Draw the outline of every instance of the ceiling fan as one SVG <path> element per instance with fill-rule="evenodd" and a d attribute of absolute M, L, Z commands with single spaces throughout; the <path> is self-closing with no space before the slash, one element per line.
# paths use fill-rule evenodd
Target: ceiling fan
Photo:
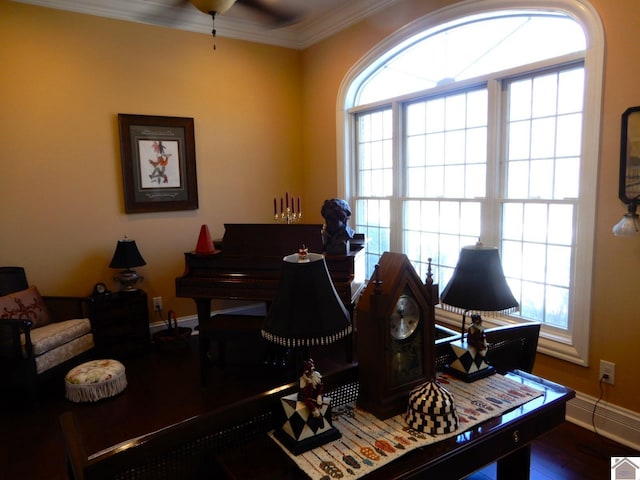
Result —
<path fill-rule="evenodd" d="M 278 2 L 266 0 L 183 0 L 182 3 L 186 4 L 190 3 L 202 12 L 214 16 L 223 14 L 236 4 L 242 5 L 262 15 L 273 27 L 278 27 L 290 24 L 297 20 L 301 17 L 301 12 L 295 11 L 289 6 L 278 6 Z"/>
<path fill-rule="evenodd" d="M 214 38 L 213 48 L 216 49 L 215 39 L 216 37 L 215 20 L 217 15 L 223 14 L 236 4 L 241 5 L 249 9 L 258 14 L 267 27 L 276 28 L 290 25 L 301 19 L 302 15 L 299 10 L 285 5 L 279 6 L 277 1 L 271 0 L 175 0 L 174 6 L 180 8 L 190 8 L 191 5 L 202 12 L 211 16 L 213 28 L 211 32 Z"/>

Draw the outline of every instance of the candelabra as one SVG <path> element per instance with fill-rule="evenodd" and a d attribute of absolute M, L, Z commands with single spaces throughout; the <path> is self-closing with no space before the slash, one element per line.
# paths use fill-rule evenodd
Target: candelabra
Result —
<path fill-rule="evenodd" d="M 287 192 L 284 199 L 280 196 L 280 213 L 277 209 L 277 200 L 274 196 L 273 202 L 274 216 L 274 221 L 277 223 L 291 224 L 300 222 L 302 217 L 301 202 L 301 198 L 297 196 L 297 212 L 296 209 L 296 202 L 293 196 L 289 197 L 289 193 Z"/>

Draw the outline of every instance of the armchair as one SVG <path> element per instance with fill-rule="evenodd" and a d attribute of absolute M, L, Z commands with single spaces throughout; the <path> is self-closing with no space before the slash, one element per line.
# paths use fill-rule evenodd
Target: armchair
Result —
<path fill-rule="evenodd" d="M 26 388 L 32 400 L 35 400 L 39 384 L 62 370 L 66 371 L 79 361 L 80 356 L 85 357 L 95 345 L 90 322 L 86 315 L 88 298 L 79 297 L 41 297 L 35 286 L 29 286 L 24 269 L 20 267 L 0 267 L 0 374 L 5 386 Z"/>

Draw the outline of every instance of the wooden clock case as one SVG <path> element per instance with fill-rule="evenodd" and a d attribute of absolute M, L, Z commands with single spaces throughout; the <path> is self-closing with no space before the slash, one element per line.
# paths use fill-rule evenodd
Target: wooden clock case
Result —
<path fill-rule="evenodd" d="M 356 307 L 355 318 L 357 356 L 359 367 L 359 393 L 357 405 L 381 419 L 385 419 L 406 411 L 410 392 L 416 387 L 435 378 L 435 306 L 438 302 L 438 286 L 433 284 L 430 267 L 426 282 L 422 282 L 406 255 L 399 253 L 385 252 L 381 257 L 374 274 L 360 298 Z M 415 340 L 421 350 L 418 356 L 422 364 L 419 373 L 411 375 L 409 379 L 398 381 L 392 370 L 393 342 L 399 341 L 391 335 L 391 320 L 401 295 L 409 295 L 417 302 L 420 313 L 421 324 L 416 333 L 420 338 Z"/>

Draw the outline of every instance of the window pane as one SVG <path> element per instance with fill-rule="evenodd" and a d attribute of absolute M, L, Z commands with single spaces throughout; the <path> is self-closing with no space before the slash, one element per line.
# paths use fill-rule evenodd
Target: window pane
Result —
<path fill-rule="evenodd" d="M 387 200 L 371 199 L 360 199 L 356 201 L 356 224 L 354 227 L 355 231 L 365 234 L 367 240 L 366 253 L 366 265 L 367 279 L 371 276 L 380 256 L 385 251 L 390 250 L 390 202 Z"/>
<path fill-rule="evenodd" d="M 544 319 L 544 292 L 545 294 L 544 286 L 541 284 L 523 281 L 522 284 L 522 290 L 520 304 L 520 313 L 524 318 L 535 319 Z"/>
<path fill-rule="evenodd" d="M 583 136 L 584 68 L 581 61 L 553 66 L 553 58 L 586 49 L 585 35 L 577 22 L 561 13 L 550 14 L 541 10 L 533 12 L 503 11 L 493 18 L 471 17 L 424 33 L 397 47 L 393 57 L 388 57 L 360 87 L 356 104 L 363 106 L 353 115 L 357 122 L 355 131 L 356 231 L 367 234 L 367 270 L 370 275 L 382 252 L 395 248 L 404 251 L 424 279 L 430 257 L 436 279 L 443 289 L 453 273 L 462 246 L 474 244 L 482 235 L 498 239 L 505 276 L 521 306 L 520 316 L 567 329 L 574 268 L 576 215 L 578 203 Z M 527 72 L 526 64 L 545 60 L 545 70 Z M 458 81 L 481 76 L 486 84 Z M 490 96 L 494 85 L 501 86 L 503 95 Z M 512 67 L 520 67 L 516 78 L 507 77 Z M 402 212 L 401 219 L 393 218 L 393 232 L 390 212 Z M 369 112 L 363 104 L 376 101 Z"/>
<path fill-rule="evenodd" d="M 508 134 L 509 138 L 509 147 L 508 154 L 510 160 L 524 159 L 529 158 L 530 154 L 529 152 L 531 129 L 531 123 L 528 121 L 513 122 L 510 126 Z"/>
<path fill-rule="evenodd" d="M 524 204 L 523 231 L 523 240 L 542 243 L 546 241 L 547 213 L 547 206 L 544 204 Z"/>
<path fill-rule="evenodd" d="M 523 280 L 536 281 L 541 283 L 545 281 L 545 274 L 546 250 L 543 244 L 522 243 L 522 266 L 523 264 L 522 275 Z"/>
<path fill-rule="evenodd" d="M 409 104 L 405 109 L 406 131 L 410 132 L 406 137 L 406 195 L 413 197 L 479 198 L 486 195 L 485 181 L 487 152 L 487 91 L 483 88 L 443 97 L 439 97 Z M 419 164 L 427 166 L 425 170 L 418 169 Z M 423 111 L 426 118 L 422 117 Z"/>
<path fill-rule="evenodd" d="M 547 254 L 547 275 L 546 282 L 558 286 L 569 287 L 570 283 L 571 259 L 571 247 L 549 246 Z"/>
<path fill-rule="evenodd" d="M 358 125 L 357 129 L 358 133 L 358 194 L 362 196 L 390 196 L 393 192 L 392 172 L 393 166 L 392 136 L 393 134 L 391 109 L 384 110 L 361 115 L 357 119 Z"/>
<path fill-rule="evenodd" d="M 555 148 L 555 118 L 534 119 L 531 124 L 531 147 L 530 154 L 531 158 L 546 158 L 553 157 Z"/>
<path fill-rule="evenodd" d="M 569 292 L 572 282 L 574 238 L 574 204 L 569 202 L 578 196 L 580 158 L 582 139 L 582 95 L 584 78 L 583 67 L 578 67 L 538 75 L 532 74 L 531 78 L 506 83 L 509 102 L 507 124 L 508 146 L 506 160 L 506 199 L 524 199 L 524 204 L 504 204 L 502 210 L 503 219 L 501 243 L 505 273 L 520 290 L 521 316 L 567 328 Z M 530 97 L 532 107 L 528 115 L 526 103 Z"/>
<path fill-rule="evenodd" d="M 579 193 L 579 157 L 571 157 L 573 158 L 558 159 L 556 163 L 555 168 L 554 198 L 561 199 L 577 198 Z"/>
<path fill-rule="evenodd" d="M 560 157 L 565 156 L 580 156 L 581 146 L 582 114 L 574 114 L 572 115 L 565 115 L 558 117 L 556 155 Z"/>
<path fill-rule="evenodd" d="M 568 16 L 551 14 L 546 15 L 536 12 L 508 11 L 504 10 L 491 18 L 479 16 L 471 17 L 423 32 L 407 40 L 397 54 L 385 62 L 384 67 L 376 70 L 364 81 L 357 94 L 356 105 L 362 105 L 450 83 L 574 52 L 585 51 L 586 45 L 584 33 L 578 24 Z"/>
<path fill-rule="evenodd" d="M 523 236 L 523 204 L 519 203 L 509 203 L 503 205 L 502 222 L 502 238 L 506 240 L 521 240 Z"/>
<path fill-rule="evenodd" d="M 550 205 L 549 208 L 548 233 L 548 237 L 547 241 L 552 244 L 563 245 L 567 245 L 568 246 L 572 244 L 574 231 L 573 226 L 573 211 L 574 207 L 571 205 Z"/>
<path fill-rule="evenodd" d="M 532 102 L 532 117 L 537 118 L 553 115 L 556 113 L 557 99 L 557 75 L 555 74 L 535 77 L 533 81 Z"/>
<path fill-rule="evenodd" d="M 546 290 L 546 303 L 545 322 L 556 327 L 566 329 L 568 326 L 568 315 L 569 293 L 568 289 L 549 286 Z"/>

